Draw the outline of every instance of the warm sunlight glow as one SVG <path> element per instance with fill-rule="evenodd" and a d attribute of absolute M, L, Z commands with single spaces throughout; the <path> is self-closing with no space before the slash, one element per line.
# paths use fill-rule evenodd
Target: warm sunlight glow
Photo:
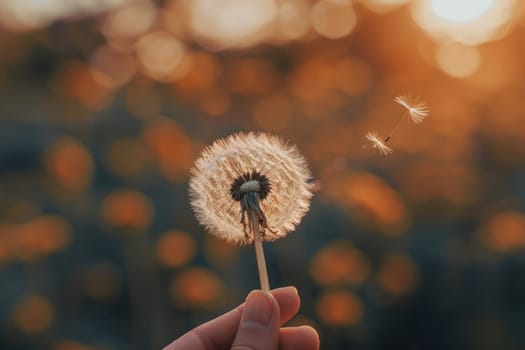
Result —
<path fill-rule="evenodd" d="M 67 18 L 84 15 L 91 15 L 103 12 L 126 2 L 128 0 L 104 0 L 96 1 L 74 0 L 65 1 L 55 0 L 2 0 L 0 3 L 0 27 L 4 26 L 12 30 L 28 30 L 41 27 L 61 18 Z"/>
<path fill-rule="evenodd" d="M 517 1 L 513 0 L 419 0 L 414 3 L 412 11 L 415 22 L 432 35 L 437 38 L 446 42 L 450 40 L 464 44 L 471 45 L 477 45 L 500 38 L 506 33 L 505 29 L 511 20 Z"/>
<path fill-rule="evenodd" d="M 254 1 L 234 0 L 221 1 L 215 0 L 196 0 L 184 2 L 188 10 L 189 30 L 194 39 L 206 47 L 210 49 L 218 50 L 230 47 L 243 47 L 252 45 L 258 42 L 267 35 L 264 33 L 272 27 L 270 25 L 275 18 L 277 13 L 277 7 L 275 2 L 271 0 L 258 0 Z"/>
<path fill-rule="evenodd" d="M 447 21 L 461 23 L 469 22 L 477 19 L 489 11 L 495 0 L 431 0 L 431 7 L 434 13 L 439 17 Z"/>
<path fill-rule="evenodd" d="M 363 5 L 370 9 L 371 10 L 378 13 L 384 13 L 389 12 L 395 9 L 400 6 L 408 3 L 412 1 L 413 0 L 361 0 Z"/>
<path fill-rule="evenodd" d="M 348 35 L 354 28 L 357 22 L 357 18 L 353 7 L 352 2 L 344 0 L 321 0 L 312 7 L 311 16 L 311 20 L 314 28 L 320 35 L 330 39 L 337 39 Z"/>
<path fill-rule="evenodd" d="M 436 58 L 439 68 L 448 75 L 458 78 L 465 78 L 475 73 L 479 68 L 481 64 L 481 55 L 476 46 L 467 46 L 456 44 L 453 45 L 444 45 L 437 50 L 436 54 Z"/>

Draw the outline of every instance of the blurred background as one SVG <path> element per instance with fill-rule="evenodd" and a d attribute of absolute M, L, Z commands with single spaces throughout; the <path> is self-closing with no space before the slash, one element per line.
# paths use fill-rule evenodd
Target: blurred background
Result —
<path fill-rule="evenodd" d="M 317 190 L 309 213 L 294 233 L 266 247 L 271 286 L 297 285 L 303 303 L 300 313 L 289 324 L 311 324 L 319 331 L 323 349 L 525 349 L 525 140 L 525 22 L 523 2 L 516 0 L 205 0 L 1 0 L 0 13 L 0 349 L 104 350 L 159 349 L 191 328 L 239 304 L 259 284 L 255 260 L 251 247 L 235 247 L 214 239 L 196 222 L 188 203 L 187 186 L 189 170 L 202 147 L 235 131 L 260 130 L 276 133 L 297 144 L 312 168 Z M 395 152 L 384 158 L 367 145 L 365 135 L 370 130 L 386 136 L 405 112 L 392 98 L 406 92 L 427 101 L 432 114 L 419 126 L 403 120 L 389 144 Z"/>

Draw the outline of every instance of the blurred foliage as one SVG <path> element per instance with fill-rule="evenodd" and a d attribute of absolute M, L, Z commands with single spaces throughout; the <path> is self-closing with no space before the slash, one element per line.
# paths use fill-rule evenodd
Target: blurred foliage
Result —
<path fill-rule="evenodd" d="M 297 145 L 314 171 L 316 192 L 311 210 L 295 233 L 266 247 L 271 286 L 296 285 L 303 299 L 300 313 L 290 324 L 311 324 L 320 332 L 323 349 L 524 349 L 525 282 L 525 99 L 522 4 L 512 0 L 458 2 L 441 0 L 311 0 L 203 1 L 49 0 L 38 2 L 7 0 L 0 2 L 0 269 L 1 349 L 105 350 L 114 349 L 159 349 L 189 329 L 242 302 L 248 291 L 259 286 L 252 249 L 230 246 L 211 237 L 196 223 L 187 200 L 188 171 L 199 151 L 213 140 L 239 130 L 261 130 L 279 133 Z M 386 158 L 374 153 L 364 137 L 370 129 L 386 135 L 404 111 L 391 99 L 408 91 L 426 100 L 432 114 L 418 127 L 403 121 L 390 143 L 395 152 Z"/>

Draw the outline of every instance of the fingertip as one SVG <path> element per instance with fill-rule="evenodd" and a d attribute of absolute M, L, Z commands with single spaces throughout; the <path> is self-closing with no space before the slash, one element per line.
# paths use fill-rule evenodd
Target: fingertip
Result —
<path fill-rule="evenodd" d="M 270 292 L 275 298 L 280 306 L 281 320 L 281 324 L 283 324 L 289 320 L 299 311 L 301 302 L 298 291 L 294 286 L 284 287 L 275 289 Z"/>
<path fill-rule="evenodd" d="M 280 306 L 278 301 L 275 296 L 271 293 L 271 291 L 256 290 L 252 290 L 247 296 L 245 302 L 247 304 L 248 300 L 262 298 L 266 299 L 268 303 L 270 303 L 275 307 L 279 308 Z"/>
<path fill-rule="evenodd" d="M 296 305 L 298 310 L 300 306 L 300 297 L 297 288 L 292 286 L 287 286 L 289 287 L 285 287 L 274 289 L 270 293 L 274 296 L 281 306 L 281 304 L 289 304 Z"/>
<path fill-rule="evenodd" d="M 273 349 L 277 347 L 279 337 L 280 317 L 280 310 L 278 302 L 270 293 L 259 290 L 254 290 L 249 293 L 246 299 L 238 329 L 233 343 L 230 349 Z"/>
<path fill-rule="evenodd" d="M 296 287 L 294 286 L 285 286 L 287 287 L 282 287 L 287 290 L 291 290 L 293 292 L 298 296 L 299 296 L 299 293 Z"/>
<path fill-rule="evenodd" d="M 280 349 L 283 350 L 301 349 L 302 350 L 319 350 L 320 346 L 320 340 L 319 336 L 317 332 L 313 327 L 304 325 L 306 326 L 290 327 L 281 328 L 280 335 Z"/>
<path fill-rule="evenodd" d="M 253 290 L 247 296 L 241 319 L 241 326 L 243 322 L 249 322 L 255 321 L 262 325 L 270 325 L 274 323 L 278 324 L 280 317 L 280 309 L 279 304 L 271 293 L 260 290 Z"/>
<path fill-rule="evenodd" d="M 299 294 L 297 288 L 294 286 L 285 286 L 287 287 L 283 287 L 277 288 L 272 290 L 271 293 L 289 293 L 294 294 L 298 296 Z"/>
<path fill-rule="evenodd" d="M 316 329 L 308 325 L 305 325 L 297 327 L 304 333 L 304 337 L 312 344 L 313 344 L 315 349 L 319 349 L 320 345 L 320 340 L 319 335 Z"/>

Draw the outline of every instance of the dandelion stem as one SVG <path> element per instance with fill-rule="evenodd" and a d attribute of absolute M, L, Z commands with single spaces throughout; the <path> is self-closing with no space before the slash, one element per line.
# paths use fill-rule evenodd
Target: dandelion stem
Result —
<path fill-rule="evenodd" d="M 263 248 L 262 237 L 259 227 L 259 218 L 255 209 L 251 209 L 249 214 L 251 217 L 250 223 L 254 239 L 254 244 L 258 269 L 261 288 L 263 291 L 268 292 L 270 291 L 269 281 L 268 276 L 265 257 Z"/>
<path fill-rule="evenodd" d="M 403 115 L 397 122 L 394 126 L 389 134 L 385 139 L 384 142 L 386 143 L 390 140 L 394 133 L 398 128 L 402 120 L 405 118 L 406 114 L 405 112 Z"/>

